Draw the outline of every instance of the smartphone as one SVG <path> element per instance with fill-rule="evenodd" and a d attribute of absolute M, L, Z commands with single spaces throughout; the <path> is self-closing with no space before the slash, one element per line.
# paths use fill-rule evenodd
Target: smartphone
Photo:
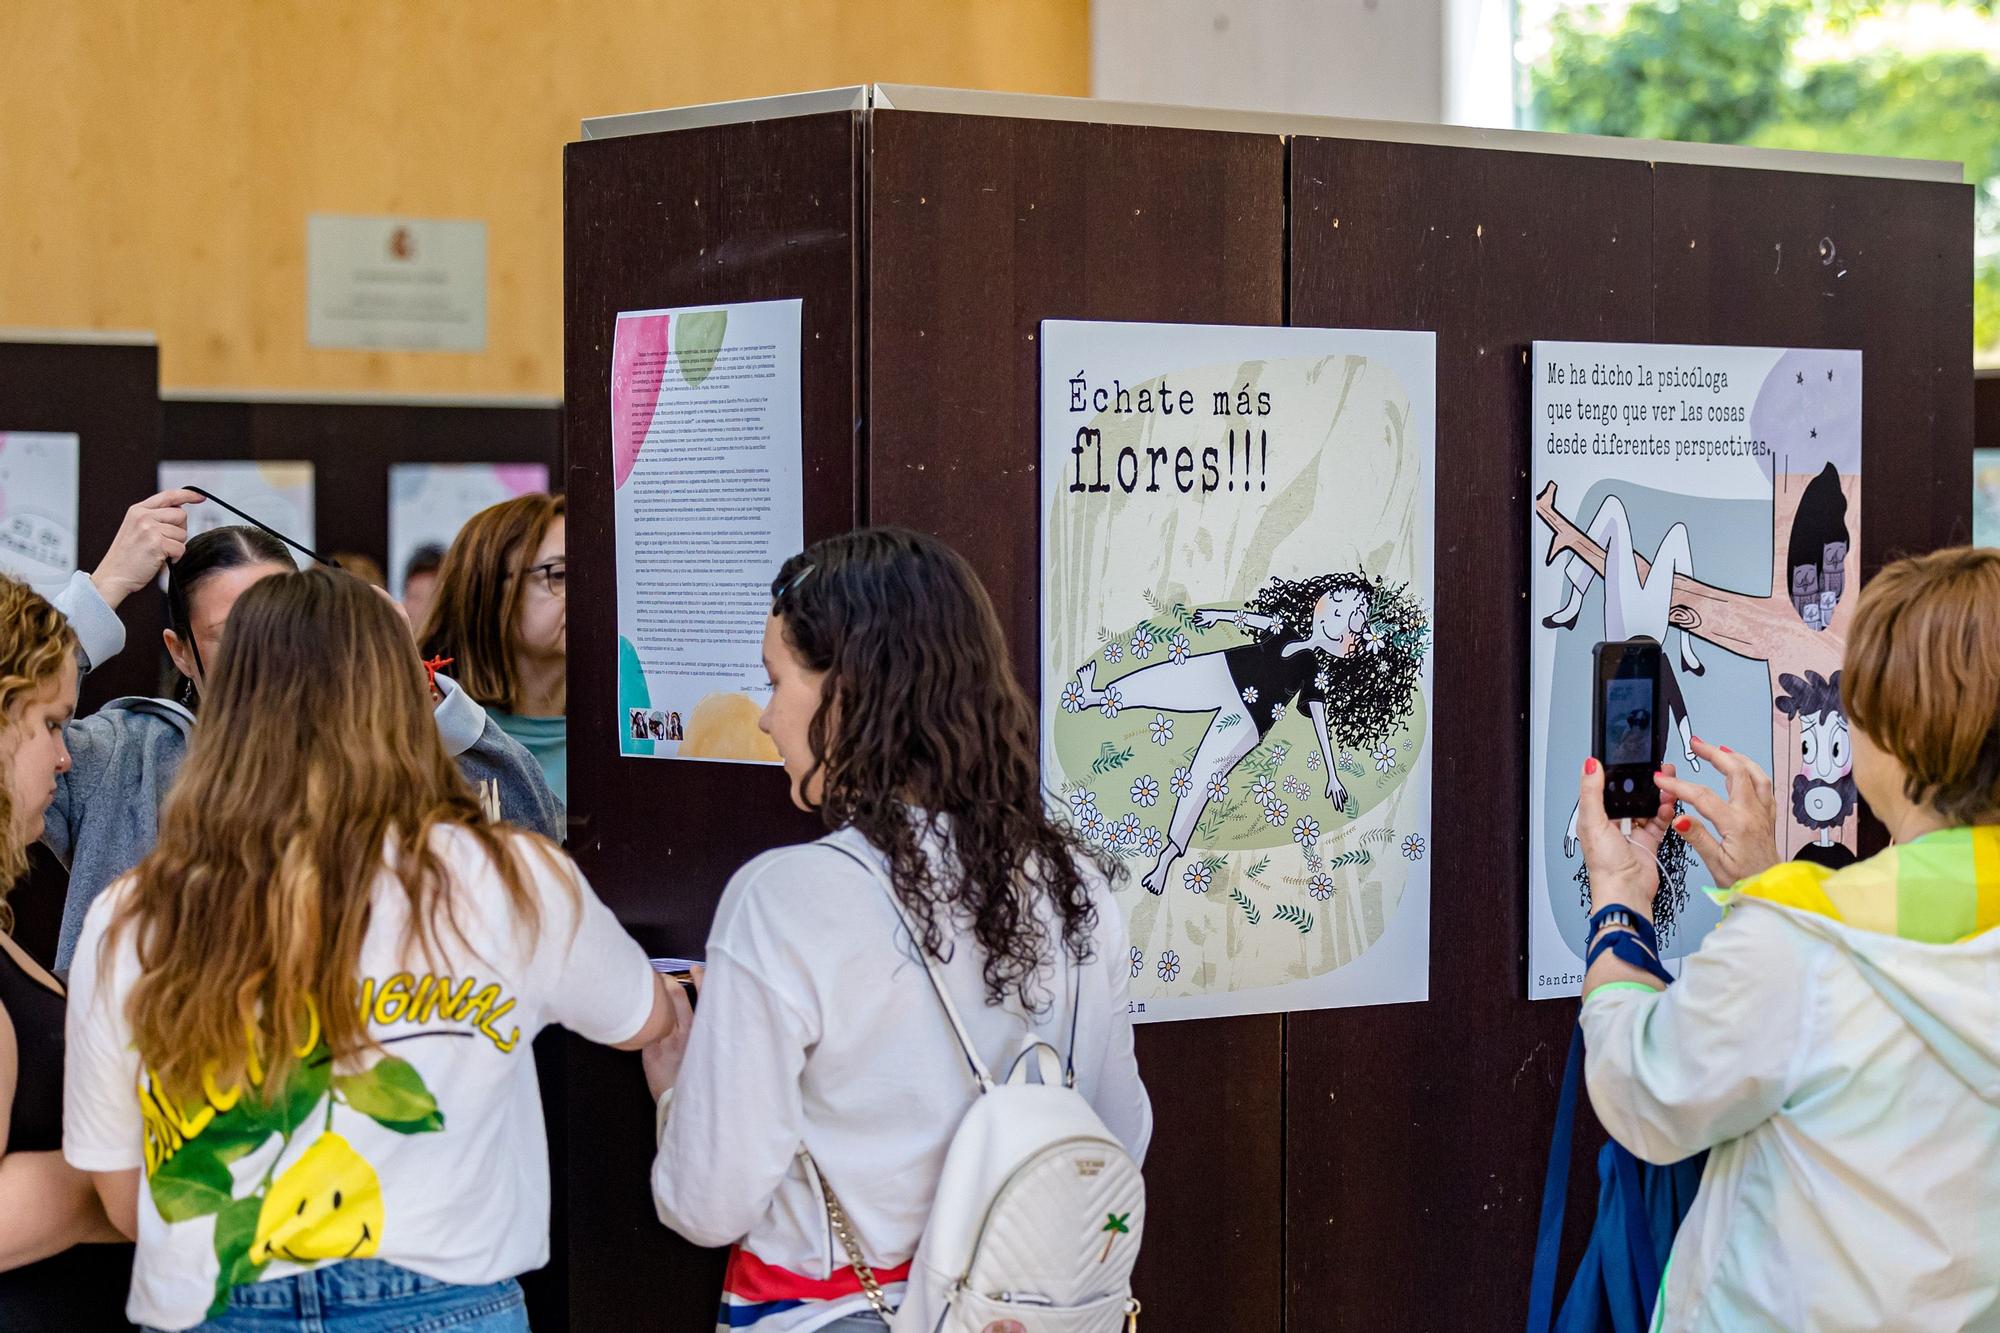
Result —
<path fill-rule="evenodd" d="M 1650 819 L 1658 812 L 1661 797 L 1654 779 L 1664 756 L 1667 723 L 1661 703 L 1662 648 L 1655 640 L 1638 639 L 1598 643 L 1594 649 L 1593 754 L 1606 769 L 1605 809 L 1610 818 Z"/>
<path fill-rule="evenodd" d="M 698 996 L 698 989 L 691 969 L 695 964 L 690 960 L 678 958 L 650 958 L 650 962 L 656 972 L 679 984 L 684 989 L 691 1009 L 695 1006 Z"/>

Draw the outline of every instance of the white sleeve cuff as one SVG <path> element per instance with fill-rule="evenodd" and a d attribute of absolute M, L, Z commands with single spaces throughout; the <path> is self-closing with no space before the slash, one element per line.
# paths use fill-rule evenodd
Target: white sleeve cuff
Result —
<path fill-rule="evenodd" d="M 125 647 L 126 633 L 123 623 L 99 592 L 87 573 L 79 570 L 73 574 L 69 583 L 54 599 L 54 605 L 67 618 L 81 645 L 88 670 L 100 667 Z"/>

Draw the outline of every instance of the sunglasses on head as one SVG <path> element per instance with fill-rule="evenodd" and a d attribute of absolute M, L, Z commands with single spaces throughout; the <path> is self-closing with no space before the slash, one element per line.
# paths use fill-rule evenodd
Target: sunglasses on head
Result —
<path fill-rule="evenodd" d="M 215 504 L 322 565 L 337 568 L 336 562 L 329 557 L 299 542 L 201 487 L 188 485 L 188 490 Z M 177 561 L 167 566 L 168 595 L 171 602 L 178 604 L 184 616 L 189 613 L 185 590 L 180 586 Z M 205 675 L 205 667 L 190 622 L 187 644 L 197 669 Z"/>

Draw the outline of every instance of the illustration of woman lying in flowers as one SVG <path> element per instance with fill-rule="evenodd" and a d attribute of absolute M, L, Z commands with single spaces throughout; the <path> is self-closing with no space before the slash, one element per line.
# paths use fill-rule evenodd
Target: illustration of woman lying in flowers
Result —
<path fill-rule="evenodd" d="M 1071 713 L 1094 707 L 1113 717 L 1121 708 L 1140 707 L 1188 714 L 1211 713 L 1185 777 L 1176 774 L 1175 801 L 1165 845 L 1142 884 L 1159 895 L 1208 804 L 1226 794 L 1228 777 L 1296 703 L 1310 715 L 1324 767 L 1327 797 L 1338 810 L 1349 798 L 1337 775 L 1335 736 L 1345 745 L 1371 747 L 1385 742 L 1412 715 L 1429 631 L 1426 611 L 1404 588 L 1356 573 L 1336 573 L 1295 580 L 1273 577 L 1241 610 L 1206 608 L 1192 612 L 1194 627 L 1204 630 L 1232 621 L 1252 642 L 1194 656 L 1180 653 L 1098 688 L 1095 660 L 1085 663 L 1063 689 L 1062 704 Z"/>

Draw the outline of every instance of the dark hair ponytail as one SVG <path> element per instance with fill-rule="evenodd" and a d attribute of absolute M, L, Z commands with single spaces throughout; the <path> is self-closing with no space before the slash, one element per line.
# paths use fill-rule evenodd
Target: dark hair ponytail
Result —
<path fill-rule="evenodd" d="M 916 926 L 920 947 L 942 962 L 956 926 L 967 923 L 984 955 L 984 980 L 989 1003 L 1017 995 L 1031 1010 L 1045 1008 L 1049 997 L 1035 993 L 1035 977 L 1059 947 L 1079 963 L 1090 957 L 1096 910 L 1080 863 L 1091 862 L 1109 879 L 1116 868 L 1050 815 L 1042 794 L 1036 712 L 1009 665 L 1001 628 L 978 576 L 961 556 L 936 538 L 900 529 L 876 527 L 826 539 L 786 562 L 772 586 L 772 614 L 781 619 L 786 641 L 809 668 L 826 673 L 825 695 L 808 731 L 816 772 L 823 776 L 822 814 L 828 828 L 854 827 L 888 857 L 892 887 Z M 950 859 L 941 865 L 925 853 L 925 834 L 937 834 Z M 1046 902 L 1060 923 L 1060 940 L 1051 940 L 1040 910 Z"/>
<path fill-rule="evenodd" d="M 192 631 L 191 600 L 195 591 L 210 575 L 230 569 L 266 564 L 282 564 L 288 569 L 296 567 L 290 549 L 280 539 L 261 529 L 243 524 L 213 528 L 190 538 L 180 558 L 168 565 L 166 599 L 169 626 L 200 662 Z M 198 692 L 191 678 L 182 677 L 174 698 L 191 709 L 199 706 Z"/>

